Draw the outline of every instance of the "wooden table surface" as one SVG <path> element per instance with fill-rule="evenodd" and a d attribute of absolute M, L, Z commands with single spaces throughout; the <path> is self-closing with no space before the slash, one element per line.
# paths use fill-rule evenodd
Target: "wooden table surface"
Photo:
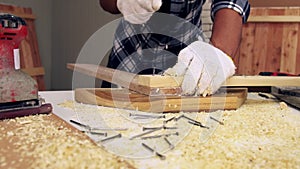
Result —
<path fill-rule="evenodd" d="M 51 92 L 41 92 L 40 95 L 53 105 L 54 109 L 52 115 L 41 115 L 2 121 L 0 123 L 0 168 L 78 168 L 82 167 L 93 168 L 165 168 L 189 168 L 193 167 L 208 168 L 253 168 L 257 167 L 262 168 L 296 168 L 300 166 L 300 147 L 299 143 L 300 137 L 300 111 L 284 106 L 278 102 L 272 100 L 260 98 L 255 94 L 250 94 L 245 104 L 237 110 L 233 111 L 224 111 L 220 119 L 224 125 L 219 125 L 212 134 L 206 141 L 201 140 L 201 133 L 204 129 L 194 126 L 184 139 L 178 143 L 174 149 L 162 153 L 167 158 L 163 160 L 154 155 L 148 158 L 131 158 L 121 157 L 113 153 L 106 149 L 106 145 L 97 145 L 86 135 L 78 130 L 83 130 L 78 126 L 67 123 L 76 116 L 73 108 L 62 107 L 61 103 L 67 102 L 73 99 L 73 91 L 53 91 Z M 199 113 L 198 121 L 202 116 L 208 114 Z M 102 107 L 99 111 L 107 110 Z M 87 116 L 91 114 L 87 110 Z M 86 105 L 78 105 L 83 107 Z"/>

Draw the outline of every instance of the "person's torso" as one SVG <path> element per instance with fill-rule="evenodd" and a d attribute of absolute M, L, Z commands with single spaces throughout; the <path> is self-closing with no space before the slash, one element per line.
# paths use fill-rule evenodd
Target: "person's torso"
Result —
<path fill-rule="evenodd" d="M 135 73 L 140 73 L 147 69 L 155 67 L 160 70 L 164 70 L 174 65 L 177 60 L 177 56 L 181 49 L 182 49 L 194 41 L 203 38 L 201 27 L 201 14 L 202 6 L 206 0 L 164 0 L 159 11 L 153 14 L 149 21 L 141 25 L 134 25 L 122 19 L 117 29 L 115 36 L 114 45 L 112 49 L 108 66 L 112 68 L 119 69 Z"/>

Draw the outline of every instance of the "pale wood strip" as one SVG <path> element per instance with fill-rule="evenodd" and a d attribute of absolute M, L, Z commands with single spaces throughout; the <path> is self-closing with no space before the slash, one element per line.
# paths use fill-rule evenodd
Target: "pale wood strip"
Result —
<path fill-rule="evenodd" d="M 140 82 L 143 81 L 138 78 L 139 75 L 127 72 L 109 68 L 102 66 L 95 65 L 89 64 L 69 64 L 71 63 L 67 64 L 67 68 L 87 75 L 93 77 L 95 77 L 99 79 L 104 80 L 111 83 L 116 84 L 121 86 L 132 90 L 146 95 L 151 95 L 180 94 L 181 90 L 177 87 L 165 88 L 162 85 L 161 88 L 150 86 L 150 84 L 156 83 L 160 81 L 159 79 L 155 79 L 155 81 L 153 82 L 149 80 L 152 80 L 148 78 L 144 78 L 145 82 Z M 174 80 L 172 81 L 170 82 L 174 82 Z"/>
<path fill-rule="evenodd" d="M 300 77 L 292 76 L 234 76 L 230 78 L 224 83 L 224 86 L 300 86 Z"/>
<path fill-rule="evenodd" d="M 125 109 L 159 113 L 164 112 L 177 112 L 182 111 L 186 112 L 205 111 L 222 109 L 223 110 L 230 110 L 239 108 L 244 102 L 247 96 L 247 89 L 243 88 L 237 89 L 227 89 L 227 91 L 211 96 L 205 97 L 201 97 L 187 96 L 183 97 L 179 96 L 147 96 L 131 92 L 130 94 L 127 90 L 121 89 L 104 89 L 98 88 L 96 89 L 75 89 L 75 100 L 81 103 L 98 105 L 110 107 L 121 108 Z"/>
<path fill-rule="evenodd" d="M 275 15 L 265 15 L 261 16 L 249 16 L 248 22 L 260 22 L 267 23 L 265 22 L 280 23 L 296 23 L 300 22 L 300 16 L 290 15 L 285 15 L 281 16 Z M 266 11 L 268 10 L 266 9 L 265 9 Z"/>
<path fill-rule="evenodd" d="M 224 84 L 224 86 L 300 86 L 300 77 L 282 76 L 233 76 L 228 79 Z M 174 88 L 179 87 L 182 81 L 182 77 L 163 76 L 159 75 L 137 75 L 133 74 L 135 75 L 132 82 L 128 80 L 126 82 L 123 86 L 128 88 L 128 83 L 135 83 L 136 86 L 140 86 L 145 87 L 152 89 L 159 88 Z M 112 79 L 112 76 L 115 76 L 113 73 L 108 71 L 115 71 L 102 66 L 93 65 L 89 64 L 67 64 L 67 68 L 90 76 L 104 80 L 106 79 L 108 80 Z M 127 74 L 133 77 L 130 73 L 118 70 L 118 74 L 121 76 L 116 76 L 116 78 L 122 77 Z M 123 84 L 122 79 L 118 80 L 113 82 L 117 84 Z M 132 91 L 140 91 L 136 88 L 129 88 L 134 90 Z"/>

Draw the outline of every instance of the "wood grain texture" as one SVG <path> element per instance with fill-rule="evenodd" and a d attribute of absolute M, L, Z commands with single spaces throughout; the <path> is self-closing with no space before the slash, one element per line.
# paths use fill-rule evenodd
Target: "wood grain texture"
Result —
<path fill-rule="evenodd" d="M 123 168 L 134 168 L 126 161 L 106 151 L 101 147 L 100 147 L 89 137 L 84 133 L 74 127 L 59 117 L 52 113 L 48 115 L 40 115 L 28 116 L 11 120 L 0 120 L 0 133 L 1 137 L 0 142 L 1 150 L 0 148 L 1 159 L 0 168 L 76 168 L 71 161 L 74 160 L 82 159 L 82 156 L 76 157 L 78 155 L 83 155 L 77 150 L 79 145 L 82 151 L 89 151 L 93 148 L 94 153 L 98 153 L 97 158 L 87 157 L 85 158 L 95 162 L 96 163 L 103 159 L 107 161 L 112 161 L 112 165 L 125 164 Z M 57 152 L 65 148 L 63 144 L 67 144 L 68 149 L 61 154 L 59 153 L 53 153 L 53 150 Z M 47 145 L 43 151 L 43 155 L 40 155 L 40 146 Z M 49 162 L 49 158 L 60 159 L 57 163 L 51 163 L 51 159 Z M 83 161 L 80 165 L 90 166 L 88 162 Z M 45 163 L 46 160 L 49 164 L 40 166 L 42 161 Z M 67 143 L 63 142 L 66 139 L 73 140 Z M 31 134 L 24 134 L 29 129 Z M 122 168 L 119 166 L 115 166 L 112 168 Z M 44 144 L 47 142 L 51 142 L 51 144 Z M 70 160 L 68 165 L 68 160 Z M 98 164 L 97 166 L 102 166 Z"/>
<path fill-rule="evenodd" d="M 267 55 L 267 49 L 268 33 L 269 29 L 268 28 L 268 23 L 262 23 L 260 24 L 256 24 L 255 27 L 254 44 L 253 48 L 256 49 L 252 52 L 254 52 L 254 54 L 252 58 L 252 71 L 253 73 L 265 71 L 265 67 L 267 63 L 266 59 L 265 59 Z M 267 10 L 260 9 L 260 10 L 252 11 L 257 15 L 266 15 L 267 11 Z"/>
<path fill-rule="evenodd" d="M 177 94 L 181 91 L 178 91 L 180 86 L 183 78 L 181 77 L 177 77 L 157 75 L 138 75 L 118 70 L 108 68 L 101 66 L 89 64 L 67 64 L 67 67 L 72 70 L 77 71 L 86 75 L 105 80 L 118 84 L 128 89 L 148 95 L 160 94 L 162 95 L 169 94 Z M 294 77 L 272 76 L 233 76 L 228 79 L 222 86 L 300 86 L 300 77 Z M 127 75 L 132 77 L 130 82 L 130 79 L 123 79 L 121 78 Z M 176 88 L 177 92 L 175 93 L 169 92 L 175 90 Z M 141 92 L 141 90 L 148 91 L 146 92 Z M 117 79 L 114 81 L 111 79 Z M 130 84 L 133 83 L 134 85 Z M 113 73 L 116 72 L 116 74 Z"/>
<path fill-rule="evenodd" d="M 283 37 L 282 45 L 284 49 L 282 50 L 281 59 L 281 65 L 280 69 L 284 72 L 289 72 L 296 73 L 296 64 L 297 52 L 298 36 L 297 36 L 299 32 L 298 27 L 299 29 L 299 24 L 295 23 L 287 23 L 285 27 L 283 29 Z M 295 8 L 294 10 L 293 8 L 285 11 L 285 15 L 299 15 L 299 8 Z"/>
<path fill-rule="evenodd" d="M 237 70 L 236 70 L 238 74 L 247 75 L 251 75 L 255 73 L 253 72 L 252 71 L 252 64 L 253 60 L 252 59 L 254 55 L 254 42 L 255 28 L 255 24 L 248 24 L 243 26 L 242 35 L 243 39 L 242 40 L 241 46 L 240 44 L 239 56 L 235 57 L 234 60 L 234 61 L 237 66 Z"/>
<path fill-rule="evenodd" d="M 24 69 L 28 69 L 38 67 L 42 67 L 41 59 L 40 57 L 39 50 L 36 33 L 35 26 L 34 22 L 36 17 L 33 15 L 32 10 L 33 9 L 29 8 L 17 6 L 5 4 L 0 4 L 0 12 L 3 13 L 9 13 L 20 17 L 24 19 L 26 23 L 28 34 L 25 38 L 21 43 L 19 47 L 20 49 L 20 60 L 21 68 Z M 31 76 L 37 81 L 39 90 L 45 90 L 44 74 L 42 74 L 35 76 Z"/>
<path fill-rule="evenodd" d="M 166 94 L 177 95 L 181 93 L 180 88 L 176 87 L 171 86 L 171 88 L 168 83 L 176 83 L 176 80 L 173 80 L 169 78 L 165 78 L 167 83 L 164 83 L 164 78 L 160 76 L 156 78 L 151 78 L 151 76 L 143 76 L 127 72 L 96 65 L 88 64 L 73 64 L 69 63 L 68 65 L 67 63 L 67 68 L 96 78 L 107 81 L 114 84 L 127 88 L 142 94 L 149 95 L 164 95 Z M 161 86 L 161 85 L 163 81 L 164 86 Z"/>
<path fill-rule="evenodd" d="M 244 102 L 247 96 L 247 89 L 245 88 L 221 90 L 220 93 L 216 94 L 212 96 L 205 97 L 193 96 L 148 96 L 140 94 L 124 89 L 108 89 L 104 88 L 90 89 L 81 88 L 83 89 L 75 89 L 75 100 L 81 103 L 97 105 L 118 108 L 126 109 L 131 110 L 136 110 L 148 112 L 158 113 L 165 112 L 179 112 L 181 111 L 188 112 L 218 110 L 231 110 L 239 108 Z"/>
<path fill-rule="evenodd" d="M 284 23 L 291 22 L 296 22 L 296 23 L 300 22 L 300 16 L 284 16 L 272 15 L 268 15 L 266 16 L 249 16 L 248 21 L 249 22 L 286 22 Z"/>
<path fill-rule="evenodd" d="M 267 52 L 265 57 L 266 63 L 264 71 L 275 72 L 281 71 L 280 70 L 280 59 L 282 48 L 282 42 L 279 40 L 277 39 L 282 39 L 283 37 L 283 27 L 284 23 L 268 23 L 268 30 L 269 28 L 267 39 Z M 267 11 L 267 15 L 284 15 L 285 10 L 283 9 L 270 9 Z M 276 36 L 276 38 L 273 37 Z"/>
<path fill-rule="evenodd" d="M 300 26 L 300 7 L 295 7 L 291 8 L 285 7 L 279 7 L 275 8 L 267 7 L 263 8 L 253 7 L 250 14 L 249 22 L 243 26 L 242 37 L 239 54 L 235 59 L 235 62 L 237 66 L 237 74 L 248 75 L 256 75 L 260 72 L 264 71 L 283 72 L 294 74 L 300 74 L 300 69 L 297 64 L 300 59 L 300 47 L 299 42 L 300 34 L 299 30 Z"/>
<path fill-rule="evenodd" d="M 21 70 L 31 76 L 43 76 L 45 73 L 45 71 L 43 67 L 36 67 L 32 68 L 26 68 Z"/>
<path fill-rule="evenodd" d="M 292 76 L 234 76 L 230 78 L 222 85 L 225 86 L 247 86 L 249 87 L 254 86 L 252 87 L 259 86 L 300 86 L 300 77 Z"/>

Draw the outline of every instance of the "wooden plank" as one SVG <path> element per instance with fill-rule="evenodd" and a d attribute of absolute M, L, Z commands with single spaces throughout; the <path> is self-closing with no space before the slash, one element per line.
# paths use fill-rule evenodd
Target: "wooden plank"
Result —
<path fill-rule="evenodd" d="M 254 42 L 255 28 L 255 24 L 253 23 L 248 23 L 243 27 L 242 32 L 242 38 L 240 48 L 239 56 L 235 57 L 234 63 L 235 61 L 237 68 L 236 73 L 245 75 L 246 74 L 253 74 L 252 69 L 252 60 L 254 53 Z"/>
<path fill-rule="evenodd" d="M 249 2 L 251 5 L 251 7 L 271 7 L 269 6 L 276 7 L 295 7 L 300 6 L 300 1 L 298 0 L 249 0 Z"/>
<path fill-rule="evenodd" d="M 265 60 L 267 53 L 267 49 L 268 33 L 269 29 L 268 27 L 268 23 L 262 23 L 260 24 L 256 24 L 254 39 L 254 54 L 252 58 L 252 74 L 257 74 L 260 72 L 265 71 L 266 59 Z M 267 11 L 263 9 L 259 9 L 255 11 L 253 11 L 253 13 L 255 12 L 255 15 L 264 15 L 268 12 Z"/>
<path fill-rule="evenodd" d="M 228 79 L 227 79 L 223 85 L 224 86 L 229 86 L 227 87 L 234 86 L 245 86 L 249 87 L 254 86 L 300 86 L 300 77 L 290 76 L 233 76 Z M 158 88 L 161 87 L 179 87 L 181 83 L 180 82 L 182 81 L 182 77 L 174 77 L 166 76 L 154 75 L 156 76 L 148 75 L 138 75 L 138 77 L 144 76 L 141 78 L 144 79 L 149 79 L 146 81 L 150 82 L 147 84 L 145 83 L 143 84 L 151 87 L 154 86 Z M 165 85 L 164 81 L 167 81 L 169 86 Z"/>
<path fill-rule="evenodd" d="M 179 88 L 182 81 L 182 77 L 177 77 L 157 75 L 138 75 L 118 70 L 113 70 L 106 67 L 89 64 L 67 64 L 67 67 L 72 70 L 77 71 L 84 74 L 104 80 L 109 80 L 126 88 L 139 92 L 138 88 L 130 88 L 129 83 L 134 83 L 135 86 L 140 86 L 151 89 L 177 88 Z M 300 86 L 300 77 L 280 76 L 233 76 L 228 79 L 222 86 Z M 125 79 L 117 80 L 120 78 L 127 75 L 131 76 L 132 82 L 125 78 L 126 83 L 121 81 Z M 111 80 L 113 75 L 115 77 L 114 81 Z M 119 73 L 115 74 L 113 73 L 114 71 Z M 164 94 L 163 92 L 159 94 Z"/>
<path fill-rule="evenodd" d="M 283 37 L 282 45 L 284 49 L 282 52 L 281 57 L 281 62 L 280 71 L 290 73 L 296 73 L 296 65 L 297 51 L 298 37 L 297 35 L 299 32 L 297 23 L 286 23 L 283 29 Z M 293 9 L 290 9 L 285 11 L 285 14 L 288 15 L 299 15 L 299 9 L 297 8 Z"/>
<path fill-rule="evenodd" d="M 26 68 L 21 70 L 23 71 L 29 75 L 32 76 L 43 76 L 45 73 L 45 71 L 43 67 L 36 67 L 32 68 Z"/>
<path fill-rule="evenodd" d="M 98 105 L 110 107 L 120 108 L 124 109 L 135 110 L 158 113 L 165 112 L 179 112 L 181 111 L 188 112 L 218 110 L 231 110 L 239 108 L 244 102 L 247 96 L 247 88 L 241 88 L 222 90 L 222 92 L 207 97 L 193 96 L 148 96 L 129 91 L 125 89 L 116 89 L 98 88 L 96 89 L 75 89 L 75 100 L 81 103 Z"/>
<path fill-rule="evenodd" d="M 300 44 L 299 40 L 300 36 L 300 23 L 296 18 L 300 18 L 299 7 L 287 8 L 289 7 L 276 7 L 278 8 L 268 7 L 262 8 L 252 7 L 250 14 L 250 21 L 243 26 L 243 29 L 241 45 L 239 49 L 239 55 L 235 61 L 237 68 L 237 74 L 248 75 L 257 75 L 261 71 L 279 71 L 296 74 L 300 74 L 300 65 L 298 66 L 300 59 Z M 266 22 L 251 22 L 251 17 L 265 18 L 269 16 L 274 19 L 279 19 L 277 20 L 260 20 Z M 268 29 L 267 36 L 261 29 L 257 31 L 257 27 Z M 251 32 L 249 27 L 253 27 Z M 260 53 L 260 56 L 256 55 Z M 267 12 L 260 12 L 265 11 Z M 263 25 L 265 26 L 258 26 Z"/>
<path fill-rule="evenodd" d="M 224 86 L 250 86 L 248 87 L 255 86 L 300 86 L 300 77 L 284 76 L 234 76 L 230 78 L 224 83 Z"/>
<path fill-rule="evenodd" d="M 265 22 L 279 23 L 277 22 L 282 23 L 280 22 L 289 23 L 296 23 L 300 22 L 300 16 L 290 15 L 279 16 L 277 15 L 266 15 L 262 16 L 249 16 L 249 18 L 247 22 L 260 22 L 267 23 Z M 266 11 L 268 10 L 263 9 Z"/>
<path fill-rule="evenodd" d="M 49 160 L 49 157 L 56 159 L 58 154 L 59 154 L 62 161 L 72 158 L 76 159 L 80 159 L 80 156 L 74 156 L 70 157 L 69 153 L 78 153 L 78 144 L 80 141 L 82 145 L 79 149 L 86 149 L 82 151 L 90 151 L 89 149 L 93 148 L 94 153 L 100 153 L 92 160 L 103 160 L 108 162 L 107 166 L 112 165 L 116 168 L 120 168 L 120 164 L 124 164 L 123 168 L 134 168 L 128 162 L 106 151 L 101 147 L 96 144 L 93 140 L 84 133 L 80 131 L 56 115 L 52 113 L 48 115 L 38 115 L 30 116 L 9 120 L 0 120 L 0 132 L 1 138 L 0 140 L 1 168 L 44 168 L 46 165 L 38 166 L 33 165 L 38 161 L 41 162 Z M 43 146 L 45 141 L 52 142 L 51 147 L 54 149 L 45 146 L 45 150 L 43 152 L 44 156 L 40 155 L 40 146 Z M 48 161 L 47 168 L 65 168 L 66 163 L 59 165 L 54 164 Z M 63 153 L 53 153 L 53 150 L 58 151 L 65 148 L 66 144 L 68 145 L 68 153 L 62 152 Z M 62 145 L 66 139 L 73 139 L 64 145 Z M 82 162 L 82 165 L 88 166 L 88 162 L 86 163 Z M 67 164 L 71 168 L 75 165 Z M 30 128 L 32 129 L 29 133 L 28 130 Z M 64 136 L 59 138 L 58 135 Z M 90 160 L 92 158 L 85 158 Z M 28 131 L 24 132 L 24 130 Z"/>
<path fill-rule="evenodd" d="M 298 33 L 298 38 L 297 36 L 298 40 L 297 49 L 297 54 L 296 63 L 295 61 L 296 67 L 295 73 L 296 72 L 295 74 L 299 74 L 300 76 L 300 64 L 296 64 L 297 63 L 300 63 L 300 33 Z M 298 24 L 298 30 L 300 30 L 300 21 Z"/>
<path fill-rule="evenodd" d="M 283 23 L 268 23 L 267 27 L 269 28 L 267 39 L 267 52 L 265 56 L 262 57 L 265 58 L 265 62 L 266 62 L 265 68 L 263 71 L 275 72 L 279 72 L 280 70 L 280 57 L 282 49 L 283 29 Z M 270 15 L 284 15 L 285 11 L 284 9 L 278 8 L 274 8 L 276 9 L 271 9 L 267 10 L 267 14 Z M 276 36 L 276 38 L 273 37 Z"/>
<path fill-rule="evenodd" d="M 140 80 L 138 77 L 140 76 L 135 74 L 127 72 L 100 66 L 89 64 L 69 64 L 71 63 L 67 64 L 67 68 L 96 78 L 107 81 L 111 83 L 116 84 L 121 86 L 132 90 L 143 94 L 150 95 L 179 94 L 181 93 L 179 88 L 178 87 L 166 88 L 162 88 L 164 87 L 160 86 L 159 90 L 156 86 L 149 86 L 149 83 L 157 83 L 157 82 L 162 79 L 155 79 L 155 82 L 153 82 L 148 78 L 141 77 Z M 174 84 L 174 80 L 169 80 Z"/>

